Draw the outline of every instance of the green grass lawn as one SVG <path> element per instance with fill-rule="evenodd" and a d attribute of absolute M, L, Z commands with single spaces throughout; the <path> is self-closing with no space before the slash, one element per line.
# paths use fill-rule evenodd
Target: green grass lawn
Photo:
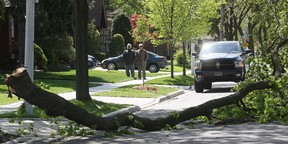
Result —
<path fill-rule="evenodd" d="M 58 80 L 42 79 L 38 79 L 34 81 L 36 84 L 38 86 L 50 92 L 52 92 L 58 94 L 67 92 L 71 92 L 76 90 L 76 82 L 71 80 Z M 89 83 L 89 87 L 94 87 L 102 85 L 100 84 L 93 84 Z"/>
<path fill-rule="evenodd" d="M 13 95 L 12 98 L 10 98 L 8 97 L 8 93 L 6 94 L 0 93 L 0 106 L 3 105 L 9 104 L 17 102 L 22 101 L 22 99 L 18 100 L 18 97 Z"/>
<path fill-rule="evenodd" d="M 155 91 L 145 89 L 143 90 L 134 89 L 133 87 L 137 85 L 126 85 L 128 86 L 124 86 L 117 88 L 115 88 L 111 90 L 101 92 L 93 94 L 92 96 L 105 96 L 122 97 L 126 97 L 143 98 L 154 98 L 171 93 L 176 91 L 179 89 L 169 87 L 155 86 L 157 90 Z M 148 86 L 147 84 L 146 86 Z"/>
<path fill-rule="evenodd" d="M 3 105 L 12 103 L 17 102 L 22 100 L 18 100 L 18 97 L 14 96 L 12 98 L 8 98 L 8 88 L 6 84 L 5 84 L 3 79 L 0 79 L 0 105 Z"/>
<path fill-rule="evenodd" d="M 74 99 L 74 100 L 69 101 L 78 106 L 79 106 L 84 109 L 88 112 L 96 116 L 102 116 L 111 112 L 113 112 L 130 106 L 131 105 L 116 104 L 106 103 L 94 100 L 92 101 L 79 101 Z M 24 118 L 28 117 L 33 118 L 48 118 L 50 117 L 46 115 L 45 112 L 37 107 L 34 107 L 32 116 L 27 116 L 26 114 L 24 105 L 20 105 L 22 106 L 15 112 L 11 112 L 3 114 L 0 114 L 0 118 Z"/>
<path fill-rule="evenodd" d="M 131 80 L 134 78 L 128 77 L 127 77 L 124 71 L 118 71 L 114 70 L 110 71 L 88 70 L 89 75 L 89 81 L 92 82 L 103 82 L 114 83 L 126 81 Z M 71 71 L 59 72 L 36 72 L 35 75 L 35 79 L 52 79 L 71 80 L 75 80 L 76 78 L 76 71 L 74 70 L 69 70 Z M 147 77 L 151 77 L 155 76 L 164 75 L 163 73 L 151 73 L 147 72 Z M 136 71 L 135 76 L 137 76 L 137 72 Z"/>
<path fill-rule="evenodd" d="M 183 70 L 183 65 L 181 64 L 182 65 L 177 64 L 176 65 L 174 61 L 174 72 L 182 72 Z M 170 60 L 166 62 L 168 62 L 168 69 L 160 69 L 160 71 L 165 72 L 171 72 L 171 61 Z M 186 71 L 190 71 L 191 69 L 191 65 L 190 64 L 186 64 L 185 67 L 186 67 Z"/>
<path fill-rule="evenodd" d="M 156 85 L 154 84 L 161 85 L 177 85 L 190 86 L 194 85 L 194 79 L 192 75 L 188 74 L 186 76 L 180 75 L 174 76 L 174 78 L 171 78 L 171 76 L 163 77 L 164 78 L 159 78 L 147 81 L 146 84 L 152 85 L 152 84 Z"/>
<path fill-rule="evenodd" d="M 44 89 L 47 91 L 52 92 L 57 94 L 62 93 L 75 91 L 75 81 L 67 80 L 55 80 L 41 79 L 43 80 L 37 79 L 39 80 L 35 80 L 35 84 L 43 89 Z M 4 82 L 4 80 L 0 80 L 0 105 L 3 105 L 12 103 L 17 102 L 22 100 L 18 100 L 18 97 L 14 96 L 12 98 L 8 98 L 8 88 Z M 91 84 L 90 82 L 89 87 L 95 87 L 101 85 L 99 84 Z"/>

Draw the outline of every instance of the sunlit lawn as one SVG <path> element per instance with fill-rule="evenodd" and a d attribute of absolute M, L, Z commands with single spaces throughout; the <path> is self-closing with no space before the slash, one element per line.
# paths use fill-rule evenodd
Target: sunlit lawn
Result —
<path fill-rule="evenodd" d="M 194 79 L 192 75 L 191 74 L 187 74 L 187 76 L 179 75 L 173 77 L 175 78 L 172 78 L 169 76 L 155 79 L 147 81 L 146 84 L 150 84 L 151 86 L 151 84 L 164 85 L 175 85 L 192 86 L 194 83 Z"/>
<path fill-rule="evenodd" d="M 65 80 L 55 80 L 41 79 L 43 80 L 37 79 L 39 80 L 35 80 L 35 84 L 44 89 L 50 92 L 56 93 L 57 94 L 67 92 L 75 91 L 75 81 Z M 15 96 L 11 97 L 13 98 L 8 98 L 8 88 L 5 83 L 4 85 L 4 80 L 0 80 L 0 105 L 3 105 L 12 103 L 17 102 L 19 101 L 17 97 Z M 93 87 L 101 85 L 99 84 L 91 84 L 90 82 L 89 87 Z"/>
<path fill-rule="evenodd" d="M 126 81 L 134 79 L 126 76 L 125 71 L 116 71 L 118 70 L 107 71 L 93 70 L 89 70 L 89 81 L 92 82 L 103 82 L 114 83 Z M 74 70 L 69 70 L 71 71 L 59 72 L 39 72 L 35 73 L 35 79 L 40 79 L 38 78 L 45 79 L 51 79 L 70 80 L 75 80 L 76 78 L 76 71 Z M 155 76 L 164 75 L 163 73 L 153 73 L 147 72 L 147 77 L 151 77 Z M 135 76 L 137 76 L 137 72 L 136 71 Z"/>
<path fill-rule="evenodd" d="M 178 64 L 175 64 L 175 61 L 174 63 L 174 72 L 182 72 L 183 70 L 183 65 L 181 64 L 182 65 Z M 165 72 L 170 72 L 171 70 L 171 62 L 169 59 L 168 64 L 168 68 L 166 69 L 160 69 L 160 71 Z M 191 65 L 189 64 L 187 64 L 185 65 L 186 71 L 190 71 L 191 69 Z"/>
<path fill-rule="evenodd" d="M 22 99 L 18 100 L 18 97 L 17 97 L 13 95 L 12 98 L 10 98 L 8 97 L 8 93 L 6 94 L 0 93 L 0 106 L 3 105 L 9 104 L 17 102 L 22 101 Z"/>
<path fill-rule="evenodd" d="M 71 92 L 76 90 L 76 82 L 71 80 L 56 80 L 42 79 L 38 79 L 34 81 L 38 86 L 50 92 L 56 93 L 57 94 L 67 92 Z M 95 87 L 100 85 L 102 84 L 93 84 L 89 83 L 89 87 Z"/>
<path fill-rule="evenodd" d="M 19 99 L 18 101 L 18 97 L 14 96 L 11 98 L 8 97 L 8 88 L 6 84 L 5 84 L 3 79 L 0 79 L 0 105 L 3 105 L 12 103 L 20 101 Z"/>
<path fill-rule="evenodd" d="M 148 90 L 147 89 L 141 90 L 136 89 L 132 88 L 136 85 L 126 85 L 128 86 L 123 86 L 118 88 L 114 88 L 114 89 L 101 92 L 93 94 L 92 96 L 105 96 L 122 97 L 126 97 L 143 98 L 154 98 L 171 93 L 176 91 L 179 89 L 169 87 L 155 86 L 157 90 L 156 91 Z"/>

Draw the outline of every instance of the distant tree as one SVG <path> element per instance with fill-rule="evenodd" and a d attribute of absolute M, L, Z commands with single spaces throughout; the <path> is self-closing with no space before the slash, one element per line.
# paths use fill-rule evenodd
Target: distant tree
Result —
<path fill-rule="evenodd" d="M 127 17 L 128 16 L 129 16 L 136 13 L 143 13 L 144 11 L 142 1 L 138 0 L 105 0 L 105 4 L 107 9 L 111 11 L 118 10 L 116 9 L 121 9 Z"/>
<path fill-rule="evenodd" d="M 100 52 L 99 48 L 100 50 L 99 42 L 100 44 L 100 34 L 98 30 L 96 28 L 95 24 L 91 23 L 89 23 L 88 26 L 88 35 L 87 44 L 88 54 L 95 56 L 99 54 L 98 53 Z"/>
<path fill-rule="evenodd" d="M 193 0 L 195 1 L 187 0 L 147 0 L 144 2 L 143 0 L 144 8 L 147 12 L 146 14 L 149 19 L 145 20 L 151 25 L 158 31 L 158 37 L 161 37 L 163 39 L 154 39 L 153 42 L 156 43 L 169 43 L 169 49 L 171 60 L 171 78 L 174 78 L 174 59 L 173 61 L 174 46 L 177 42 L 181 42 L 185 40 L 192 39 L 190 38 L 196 39 L 208 32 L 210 26 L 209 19 L 212 17 L 217 17 L 218 15 L 217 10 L 219 6 L 223 1 L 211 0 L 205 0 L 207 1 L 199 0 Z"/>
<path fill-rule="evenodd" d="M 121 34 L 123 36 L 124 40 L 124 45 L 128 45 L 126 44 L 134 42 L 133 41 L 133 39 L 131 33 L 131 29 L 132 29 L 129 18 L 123 14 L 119 14 L 121 15 L 117 15 L 113 21 L 112 28 L 112 35 L 117 34 Z"/>
<path fill-rule="evenodd" d="M 119 55 L 123 52 L 125 48 L 124 43 L 124 39 L 122 35 L 120 34 L 114 34 L 112 37 L 111 43 L 109 47 L 109 55 L 111 56 L 115 56 Z"/>

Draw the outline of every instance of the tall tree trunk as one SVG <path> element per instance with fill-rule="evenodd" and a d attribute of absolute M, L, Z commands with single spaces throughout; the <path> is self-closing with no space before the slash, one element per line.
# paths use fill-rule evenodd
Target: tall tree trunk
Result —
<path fill-rule="evenodd" d="M 171 41 L 175 41 L 172 39 L 174 39 L 173 34 L 173 22 L 174 8 L 175 0 L 172 0 L 171 10 L 170 21 L 170 36 L 169 38 L 171 42 L 170 41 L 170 46 L 171 62 L 171 78 L 174 78 L 174 43 Z"/>
<path fill-rule="evenodd" d="M 92 100 L 90 95 L 89 95 L 88 74 L 88 66 L 87 62 L 88 58 L 87 53 L 87 37 L 88 17 L 88 7 L 87 0 L 74 0 L 74 21 L 74 34 L 76 50 L 76 99 L 79 100 Z"/>
<path fill-rule="evenodd" d="M 183 44 L 183 61 L 182 59 L 183 65 L 183 76 L 186 76 L 186 47 L 187 41 L 184 41 Z"/>

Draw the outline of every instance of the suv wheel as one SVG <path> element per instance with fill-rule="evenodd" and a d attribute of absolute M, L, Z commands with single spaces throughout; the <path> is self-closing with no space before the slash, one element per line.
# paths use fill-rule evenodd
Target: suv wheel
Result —
<path fill-rule="evenodd" d="M 159 66 L 155 64 L 150 64 L 148 68 L 148 69 L 151 73 L 155 73 L 159 71 Z"/>
<path fill-rule="evenodd" d="M 205 83 L 205 89 L 211 89 L 212 87 L 212 82 L 207 82 L 209 83 Z"/>
<path fill-rule="evenodd" d="M 194 83 L 196 93 L 202 93 L 204 91 L 204 87 L 203 84 L 200 83 L 195 80 Z"/>
<path fill-rule="evenodd" d="M 116 64 L 112 62 L 111 62 L 107 64 L 107 69 L 110 70 L 116 70 L 117 68 Z"/>

